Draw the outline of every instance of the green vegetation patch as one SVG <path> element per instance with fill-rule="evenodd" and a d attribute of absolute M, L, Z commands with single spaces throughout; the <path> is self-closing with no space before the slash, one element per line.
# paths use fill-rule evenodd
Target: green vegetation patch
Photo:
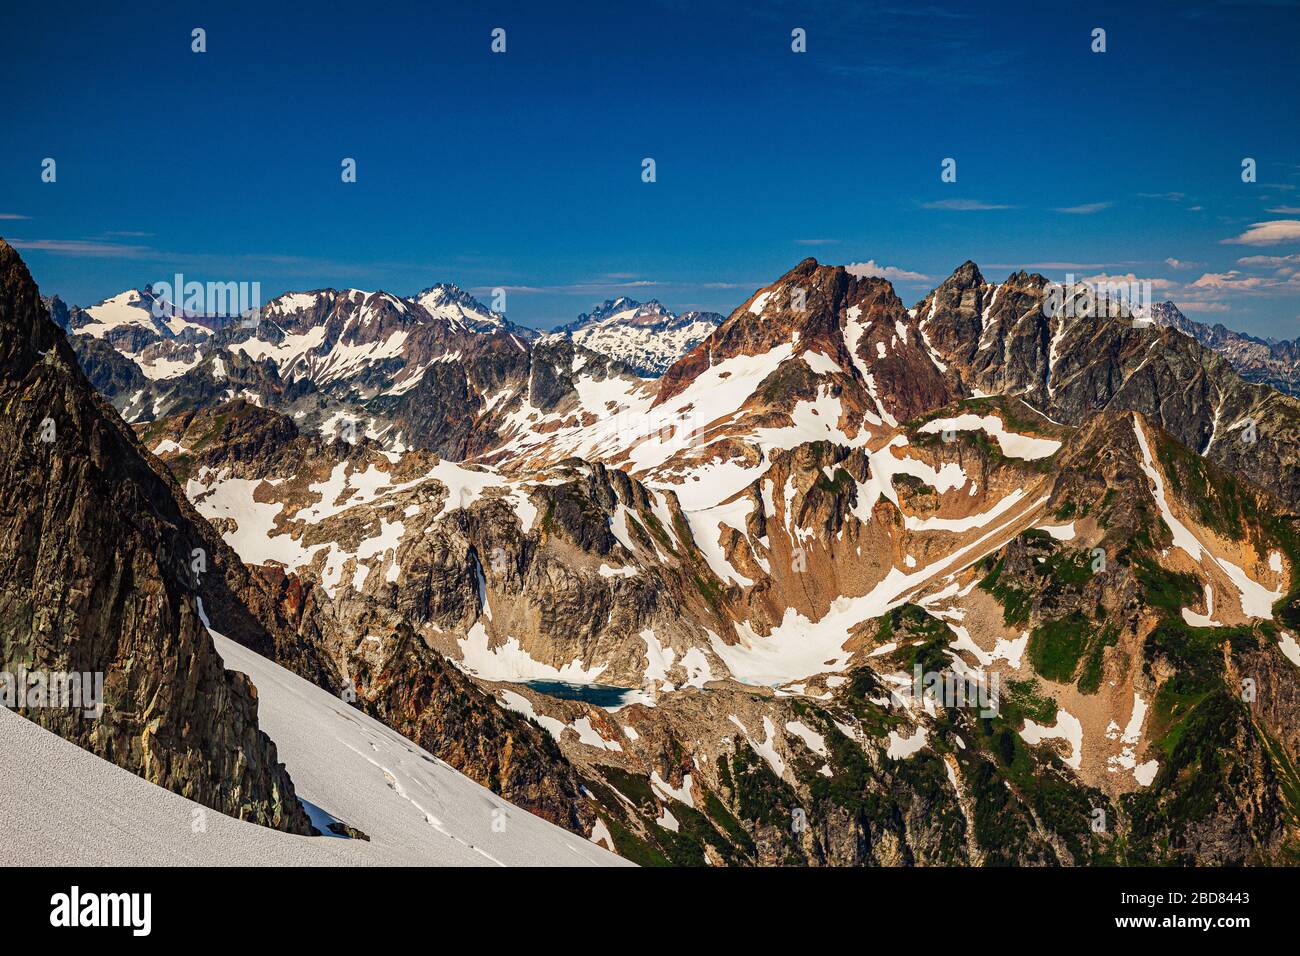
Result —
<path fill-rule="evenodd" d="M 1051 726 L 1056 722 L 1058 706 L 1055 700 L 1050 696 L 1041 694 L 1038 682 L 1033 679 L 1019 681 L 1009 681 L 1005 687 L 1000 702 L 1001 713 L 1010 724 L 1017 725 L 1027 718 L 1039 724 Z"/>
<path fill-rule="evenodd" d="M 1192 452 L 1168 436 L 1162 435 L 1157 442 L 1155 450 L 1173 491 L 1183 500 L 1195 505 L 1200 523 L 1223 537 L 1237 541 L 1245 538 L 1251 525 L 1258 526 L 1261 516 L 1255 496 L 1233 475 L 1213 466 L 1203 457 Z"/>
<path fill-rule="evenodd" d="M 1166 570 L 1145 556 L 1132 556 L 1131 567 L 1134 575 L 1143 589 L 1143 598 L 1146 605 L 1177 615 L 1185 607 L 1195 604 L 1202 596 L 1202 588 L 1194 575 Z"/>
<path fill-rule="evenodd" d="M 1085 616 L 1076 610 L 1063 617 L 1040 625 L 1032 630 L 1028 646 L 1029 659 L 1035 671 L 1045 678 L 1061 683 L 1068 683 L 1073 681 L 1075 671 L 1092 634 L 1095 625 Z"/>
<path fill-rule="evenodd" d="M 1078 688 L 1083 694 L 1095 694 L 1099 689 L 1104 674 L 1105 648 L 1117 645 L 1119 633 L 1118 627 L 1109 623 L 1090 641 L 1086 654 L 1083 668 L 1078 681 Z"/>
<path fill-rule="evenodd" d="M 936 489 L 919 478 L 909 474 L 898 474 L 893 477 L 893 482 L 896 487 L 901 485 L 909 491 L 909 497 L 929 496 L 938 494 Z"/>
<path fill-rule="evenodd" d="M 833 473 L 834 477 L 829 479 L 824 472 L 819 472 L 816 484 L 819 489 L 830 494 L 838 496 L 843 493 L 848 486 L 852 484 L 854 480 L 850 474 L 843 468 L 836 468 Z"/>
<path fill-rule="evenodd" d="M 1028 622 L 1033 601 L 1033 593 L 1026 589 L 1021 589 L 1000 580 L 1005 566 L 1005 555 L 998 558 L 993 567 L 979 583 L 979 587 L 994 596 L 1003 606 L 1004 623 L 1008 626 L 1014 627 L 1025 626 Z"/>

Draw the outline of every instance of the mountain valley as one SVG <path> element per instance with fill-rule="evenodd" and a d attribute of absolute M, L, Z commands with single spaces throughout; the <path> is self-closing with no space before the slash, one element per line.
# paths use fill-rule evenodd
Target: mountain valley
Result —
<path fill-rule="evenodd" d="M 258 654 L 385 726 L 501 799 L 642 865 L 1017 865 L 1294 863 L 1300 850 L 1300 537 L 1300 404 L 1169 321 L 1047 314 L 1048 280 L 1020 270 L 993 284 L 969 261 L 909 308 L 888 282 L 805 259 L 721 318 L 617 299 L 551 334 L 531 334 L 446 284 L 409 298 L 350 289 L 284 294 L 248 322 L 211 329 L 183 316 L 159 323 L 140 294 L 81 310 L 51 303 L 37 321 L 34 286 L 6 283 L 5 318 L 23 311 L 28 351 L 7 357 L 10 402 L 30 410 L 10 436 L 16 490 L 6 513 L 22 513 L 19 475 L 96 460 L 132 463 L 83 500 L 108 503 L 125 486 L 165 505 L 153 519 L 138 551 L 165 568 L 198 546 L 208 562 L 197 588 L 205 620 L 171 596 L 167 621 L 205 654 Z M 21 445 L 56 401 L 35 390 L 52 360 L 91 437 L 55 464 L 32 465 Z M 248 790 L 279 794 L 257 821 L 310 833 L 275 752 L 249 708 L 225 712 L 266 771 Z M 58 735 L 201 804 L 240 817 L 205 786 L 128 757 L 140 729 L 125 725 L 119 739 L 52 725 Z M 24 523 L 0 537 L 6 555 L 46 554 L 53 533 Z M 35 599 L 15 576 L 4 592 L 37 634 Z M 43 592 L 76 609 L 94 587 L 46 584 Z M 28 647 L 26 624 L 0 641 L 11 661 Z M 66 558 L 80 568 L 121 564 L 117 552 Z M 112 626 L 89 604 L 98 654 Z M 137 540 L 115 526 L 88 539 Z M 158 574 L 175 596 L 196 587 Z"/>

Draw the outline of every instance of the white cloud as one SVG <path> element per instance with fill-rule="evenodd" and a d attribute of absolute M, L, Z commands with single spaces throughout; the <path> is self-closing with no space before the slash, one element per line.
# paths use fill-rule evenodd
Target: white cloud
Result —
<path fill-rule="evenodd" d="M 1190 284 L 1190 288 L 1217 289 L 1246 289 L 1255 288 L 1267 281 L 1259 277 L 1252 277 L 1238 270 L 1230 270 L 1222 273 L 1206 273 Z"/>
<path fill-rule="evenodd" d="M 1093 214 L 1104 210 L 1114 205 L 1114 203 L 1110 201 L 1083 204 L 1069 207 L 1063 207 L 1055 208 L 1053 211 L 1060 213 L 1082 215 Z"/>
<path fill-rule="evenodd" d="M 1192 269 L 1197 267 L 1201 264 L 1171 257 L 1165 260 L 1166 264 L 1176 270 Z"/>
<path fill-rule="evenodd" d="M 1271 245 L 1291 241 L 1300 241 L 1300 220 L 1274 220 L 1265 222 L 1254 223 L 1248 230 L 1236 238 L 1221 240 L 1225 243 L 1256 245 Z"/>
<path fill-rule="evenodd" d="M 9 239 L 10 244 L 17 249 L 48 252 L 55 254 L 82 257 L 142 258 L 148 251 L 145 247 L 94 241 L 43 239 L 28 240 L 20 239 Z"/>
<path fill-rule="evenodd" d="M 1281 256 L 1249 256 L 1237 259 L 1237 264 L 1247 268 L 1257 268 L 1274 270 L 1281 275 L 1292 275 L 1300 271 L 1300 253 Z"/>
<path fill-rule="evenodd" d="M 872 277 L 879 277 L 894 281 L 924 281 L 930 278 L 926 275 L 892 266 L 880 266 L 872 259 L 865 262 L 849 264 L 845 268 L 849 274 L 863 278 Z"/>
<path fill-rule="evenodd" d="M 1121 267 L 1129 264 L 1124 262 L 1108 263 L 1094 263 L 1063 261 L 1022 262 L 1015 263 L 988 263 L 984 266 L 990 270 L 995 269 L 1061 271 L 1078 272 L 1092 270 L 1102 270 L 1113 267 Z"/>
<path fill-rule="evenodd" d="M 1166 291 L 1176 287 L 1177 283 L 1170 280 L 1157 278 L 1140 278 L 1133 272 L 1121 275 L 1115 275 L 1104 273 L 1083 277 L 1077 281 L 1092 285 L 1102 285 L 1116 283 L 1129 285 L 1137 283 L 1150 283 L 1153 291 Z"/>
<path fill-rule="evenodd" d="M 922 203 L 922 208 L 955 211 L 974 211 L 999 210 L 1015 208 L 1009 205 L 989 203 L 978 200 L 968 199 L 948 199 Z"/>
<path fill-rule="evenodd" d="M 1248 292 L 1261 292 L 1274 291 L 1290 293 L 1300 290 L 1300 276 L 1293 275 L 1288 278 L 1268 277 L 1248 274 L 1238 270 L 1230 270 L 1222 273 L 1206 273 L 1189 285 L 1188 289 L 1201 289 L 1232 290 Z"/>

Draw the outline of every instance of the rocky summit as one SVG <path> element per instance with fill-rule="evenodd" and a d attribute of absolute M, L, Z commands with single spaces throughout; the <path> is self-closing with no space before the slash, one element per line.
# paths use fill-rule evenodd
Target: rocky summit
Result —
<path fill-rule="evenodd" d="M 1165 318 L 1051 307 L 1052 283 L 1022 270 L 993 283 L 968 261 L 910 307 L 887 280 L 804 259 L 723 316 L 675 315 L 659 304 L 614 299 L 551 335 L 529 336 L 451 285 L 410 296 L 332 289 L 275 298 L 253 320 L 212 331 L 91 334 L 66 305 L 46 311 L 13 251 L 7 251 L 4 358 L 9 502 L 6 660 L 100 665 L 109 672 L 110 726 L 41 720 L 64 737 L 208 806 L 302 828 L 248 688 L 212 662 L 206 625 L 404 738 L 498 797 L 641 865 L 1054 865 L 1290 863 L 1300 854 L 1299 536 L 1300 405 L 1206 337 Z M 166 375 L 140 357 L 159 343 L 195 349 Z M 393 790 L 437 817 L 390 767 Z M 184 568 L 195 548 L 207 555 L 198 583 Z M 45 417 L 55 421 L 55 442 L 37 441 Z"/>

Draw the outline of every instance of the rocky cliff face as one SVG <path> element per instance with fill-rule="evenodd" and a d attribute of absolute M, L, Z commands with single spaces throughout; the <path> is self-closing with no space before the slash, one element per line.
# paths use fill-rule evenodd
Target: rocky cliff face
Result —
<path fill-rule="evenodd" d="M 1267 341 L 1229 329 L 1221 324 L 1208 325 L 1188 319 L 1173 302 L 1153 303 L 1150 318 L 1159 324 L 1176 329 L 1224 357 L 1247 382 L 1264 384 L 1293 396 L 1300 392 L 1300 340 Z"/>
<path fill-rule="evenodd" d="M 205 593 L 194 550 L 204 548 L 203 531 L 189 521 L 180 489 L 89 386 L 62 332 L 51 322 L 25 266 L 11 247 L 0 241 L 0 447 L 0 554 L 0 670 L 102 672 L 104 683 L 103 711 L 90 719 L 75 709 L 31 706 L 21 711 L 26 717 L 122 767 L 224 813 L 299 834 L 312 830 L 272 742 L 258 730 L 255 691 L 244 676 L 225 671 L 200 616 L 199 601 Z"/>
<path fill-rule="evenodd" d="M 442 656 L 424 644 L 407 623 L 399 620 L 391 633 L 353 648 L 348 663 L 360 707 L 460 771 L 513 803 L 570 830 L 587 835 L 595 822 L 594 801 L 584 796 L 579 777 L 552 738 L 536 724 L 505 709 Z"/>
<path fill-rule="evenodd" d="M 859 394 L 859 403 L 888 423 L 904 420 L 926 409 L 939 407 L 958 396 L 954 379 L 931 360 L 917 323 L 885 279 L 855 277 L 841 267 L 822 266 L 808 258 L 734 311 L 715 333 L 666 373 L 656 401 L 662 404 L 685 389 L 705 367 L 730 358 L 761 355 L 783 347 L 827 357 Z M 794 398 L 781 389 L 770 392 L 779 404 Z"/>
<path fill-rule="evenodd" d="M 42 296 L 41 300 L 49 314 L 51 320 L 60 328 L 66 331 L 69 329 L 71 318 L 69 305 L 60 297 L 55 295 L 53 296 Z"/>
<path fill-rule="evenodd" d="M 1065 316 L 1045 307 L 1049 283 L 1041 276 L 1015 273 L 1000 285 L 989 285 L 972 262 L 966 263 L 916 307 L 924 331 L 943 358 L 959 372 L 966 387 L 984 394 L 1017 394 L 1054 419 L 1080 425 L 1101 409 L 1138 411 L 1187 446 L 1275 493 L 1289 510 L 1300 504 L 1300 403 L 1265 386 L 1243 382 L 1226 359 L 1172 328 L 1137 322 L 1127 315 Z"/>
<path fill-rule="evenodd" d="M 140 395 L 148 388 L 148 381 L 136 363 L 128 358 L 107 342 L 87 335 L 75 335 L 69 340 L 83 372 L 100 395 L 111 402 L 131 402 L 133 396 Z"/>

